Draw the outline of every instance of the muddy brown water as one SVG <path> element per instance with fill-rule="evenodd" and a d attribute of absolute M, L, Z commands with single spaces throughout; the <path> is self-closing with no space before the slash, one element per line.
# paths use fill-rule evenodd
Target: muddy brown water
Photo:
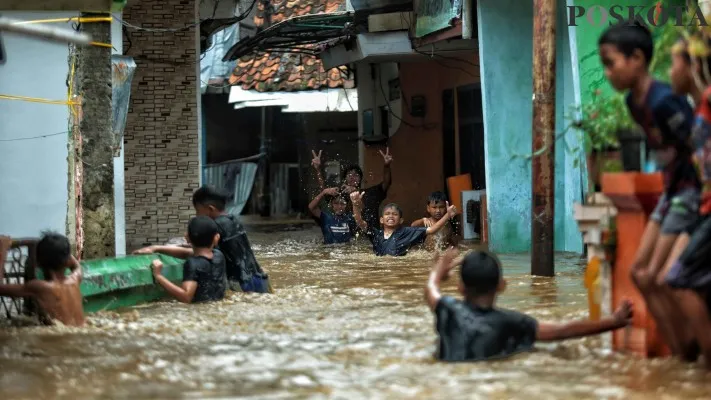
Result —
<path fill-rule="evenodd" d="M 336 247 L 323 247 L 316 228 L 292 232 L 250 232 L 259 261 L 270 273 L 277 293 L 273 295 L 233 294 L 223 302 L 193 306 L 165 301 L 114 313 L 89 316 L 90 326 L 79 330 L 59 327 L 0 328 L 0 399 L 220 399 L 243 398 L 383 399 L 387 398 L 450 399 L 676 399 L 711 398 L 711 376 L 699 365 L 684 364 L 671 359 L 644 360 L 621 354 L 608 354 L 599 350 L 600 339 L 590 338 L 539 346 L 535 352 L 496 362 L 453 364 L 436 363 L 432 358 L 436 341 L 432 317 L 423 300 L 423 288 L 430 265 L 431 254 L 419 251 L 402 258 L 376 258 L 365 244 Z M 557 272 L 555 279 L 529 277 L 530 261 L 528 255 L 501 255 L 509 287 L 499 300 L 499 305 L 527 312 L 542 320 L 559 320 L 587 317 L 587 302 L 579 256 L 560 253 L 556 258 Z M 455 282 L 449 282 L 444 291 L 455 294 Z"/>

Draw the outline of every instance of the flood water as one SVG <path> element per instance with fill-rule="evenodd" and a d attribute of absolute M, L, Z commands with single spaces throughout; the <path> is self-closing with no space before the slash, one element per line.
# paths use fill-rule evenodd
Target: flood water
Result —
<path fill-rule="evenodd" d="M 580 339 L 552 345 L 539 345 L 536 352 L 497 362 L 452 364 L 434 362 L 435 343 L 434 320 L 423 300 L 423 290 L 432 255 L 421 251 L 401 258 L 376 258 L 366 245 L 323 247 L 317 229 L 292 232 L 249 232 L 258 258 L 270 275 L 277 293 L 273 295 L 233 294 L 219 304 L 187 305 L 165 301 L 116 313 L 104 313 L 88 317 L 90 326 L 79 330 L 59 327 L 0 328 L 0 391 L 2 399 L 176 399 L 281 398 L 346 399 L 413 398 L 422 399 L 690 399 L 711 397 L 711 376 L 699 365 L 688 365 L 672 360 L 647 360 L 599 351 L 599 338 Z M 580 257 L 562 254 L 556 260 L 557 276 L 553 279 L 529 277 L 530 261 L 527 255 L 502 255 L 501 259 L 509 285 L 498 304 L 526 312 L 546 321 L 588 317 Z M 444 290 L 455 294 L 455 279 Z"/>

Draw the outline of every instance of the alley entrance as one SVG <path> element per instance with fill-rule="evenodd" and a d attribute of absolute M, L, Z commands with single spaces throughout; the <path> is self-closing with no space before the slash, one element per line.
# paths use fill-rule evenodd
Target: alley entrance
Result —
<path fill-rule="evenodd" d="M 468 173 L 471 175 L 473 190 L 482 190 L 486 189 L 485 174 L 484 135 L 481 87 L 478 83 L 445 90 L 442 95 L 443 109 L 442 129 L 443 139 L 443 170 L 445 178 Z"/>

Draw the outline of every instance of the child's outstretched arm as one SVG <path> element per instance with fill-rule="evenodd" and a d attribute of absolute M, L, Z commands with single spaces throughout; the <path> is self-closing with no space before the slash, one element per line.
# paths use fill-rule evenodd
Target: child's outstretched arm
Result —
<path fill-rule="evenodd" d="M 319 205 L 324 196 L 328 195 L 333 196 L 338 195 L 338 188 L 327 188 L 329 189 L 324 189 L 309 203 L 308 207 L 313 216 L 317 218 L 321 217 L 321 211 Z"/>
<path fill-rule="evenodd" d="M 454 267 L 461 263 L 461 259 L 457 259 L 458 252 L 454 249 L 450 248 L 441 256 L 437 252 L 434 261 L 434 265 L 429 277 L 427 285 L 425 288 L 425 297 L 430 310 L 434 312 L 441 297 L 439 286 L 441 282 L 446 281 Z"/>
<path fill-rule="evenodd" d="M 153 254 L 158 253 L 163 254 L 177 258 L 186 259 L 193 255 L 193 251 L 191 247 L 173 246 L 169 246 L 155 245 L 142 248 L 133 252 L 134 255 L 149 254 Z"/>
<path fill-rule="evenodd" d="M 191 303 L 197 288 L 197 281 L 184 281 L 181 286 L 177 286 L 164 277 L 161 273 L 163 265 L 161 261 L 155 259 L 152 263 L 152 270 L 155 281 L 160 285 L 172 296 L 181 302 L 186 303 Z"/>
<path fill-rule="evenodd" d="M 386 152 L 384 153 L 380 151 L 381 156 L 383 157 L 384 163 L 383 180 L 381 184 L 382 190 L 387 193 L 392 182 L 392 176 L 390 164 L 392 163 L 393 159 L 389 152 L 389 147 L 386 147 Z"/>
<path fill-rule="evenodd" d="M 71 277 L 79 282 L 81 282 L 83 278 L 83 273 L 82 268 L 80 263 L 74 256 L 70 256 L 69 264 L 68 266 L 71 272 L 70 278 Z"/>
<path fill-rule="evenodd" d="M 420 227 L 425 226 L 425 219 L 423 218 L 422 218 L 415 220 L 411 225 L 411 227 Z"/>
<path fill-rule="evenodd" d="M 319 150 L 318 154 L 312 149 L 312 154 L 313 158 L 312 161 L 312 165 L 315 169 L 316 175 L 320 190 L 325 190 L 325 182 L 322 175 L 320 167 L 321 167 L 321 158 L 322 150 Z"/>
<path fill-rule="evenodd" d="M 444 216 L 438 221 L 433 225 L 427 228 L 426 233 L 429 235 L 437 233 L 440 230 L 448 223 L 450 219 L 456 216 L 457 211 L 456 206 L 452 205 L 450 206 L 449 202 L 446 202 L 447 210 L 447 215 Z"/>
<path fill-rule="evenodd" d="M 611 317 L 604 318 L 598 321 L 583 320 L 560 323 L 538 323 L 537 340 L 542 341 L 554 341 L 594 335 L 625 327 L 631 323 L 633 312 L 631 302 L 625 300 L 618 308 Z"/>
<path fill-rule="evenodd" d="M 362 220 L 362 199 L 364 192 L 353 191 L 350 195 L 351 200 L 353 205 L 353 216 L 357 226 L 364 231 L 366 230 L 368 226 L 366 221 Z"/>

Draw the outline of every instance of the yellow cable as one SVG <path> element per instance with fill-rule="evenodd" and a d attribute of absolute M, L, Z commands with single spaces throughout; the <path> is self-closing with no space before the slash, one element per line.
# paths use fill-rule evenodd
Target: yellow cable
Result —
<path fill-rule="evenodd" d="M 111 17 L 71 17 L 67 18 L 45 19 L 39 20 L 19 21 L 13 24 L 22 25 L 26 24 L 47 23 L 70 22 L 88 23 L 97 22 L 111 22 L 113 18 Z"/>
<path fill-rule="evenodd" d="M 32 102 L 47 104 L 63 105 L 78 104 L 74 102 L 70 102 L 65 100 L 53 100 L 41 98 L 37 98 L 24 96 L 4 95 L 0 95 L 0 99 L 9 100 L 14 100 Z"/>
<path fill-rule="evenodd" d="M 94 41 L 90 42 L 90 45 L 100 47 L 113 48 L 113 47 L 110 43 L 92 42 Z"/>

